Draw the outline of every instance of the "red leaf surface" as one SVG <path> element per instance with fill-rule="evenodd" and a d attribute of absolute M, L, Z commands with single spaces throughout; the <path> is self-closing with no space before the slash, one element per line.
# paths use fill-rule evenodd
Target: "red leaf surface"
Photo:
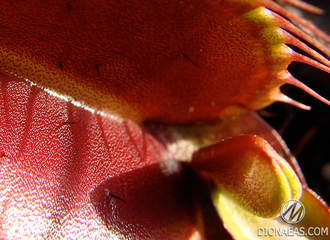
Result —
<path fill-rule="evenodd" d="M 55 97 L 34 86 L 29 86 L 23 81 L 9 74 L 1 73 L 0 105 L 1 113 L 0 143 L 1 157 L 0 180 L 1 238 L 10 239 L 33 238 L 55 238 L 72 236 L 77 239 L 117 236 L 139 238 L 143 239 L 144 234 L 166 235 L 172 239 L 182 239 L 193 234 L 195 213 L 191 205 L 186 205 L 186 201 L 180 199 L 180 181 L 175 177 L 165 176 L 157 164 L 168 157 L 164 146 L 156 140 L 140 126 L 128 120 L 112 119 L 92 113 Z M 104 183 L 107 188 L 107 196 L 113 201 L 122 202 L 119 213 L 110 211 L 106 214 L 113 214 L 116 224 L 106 225 L 112 231 L 108 231 L 96 212 L 94 205 L 101 201 L 99 192 L 104 190 Z M 126 218 L 134 213 L 138 220 Z M 137 170 L 149 165 L 152 170 Z M 132 170 L 136 170 L 121 177 L 117 177 Z M 100 208 L 96 206 L 97 211 L 104 213 Z M 95 200 L 96 192 L 99 197 Z M 107 223 L 107 218 L 103 220 Z"/>

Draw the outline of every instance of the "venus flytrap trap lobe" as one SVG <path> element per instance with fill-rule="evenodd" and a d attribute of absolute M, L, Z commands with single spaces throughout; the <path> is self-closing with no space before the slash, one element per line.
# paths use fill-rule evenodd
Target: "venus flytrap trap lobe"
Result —
<path fill-rule="evenodd" d="M 263 139 L 255 135 L 242 135 L 223 140 L 217 144 L 200 149 L 193 155 L 192 166 L 196 171 L 208 174 L 220 189 L 216 191 L 215 196 L 219 190 L 227 195 L 248 211 L 260 217 L 267 218 L 274 218 L 279 216 L 281 207 L 286 200 L 301 198 L 302 188 L 300 182 L 294 171 L 284 159 L 276 153 L 274 149 Z"/>
<path fill-rule="evenodd" d="M 279 87 L 286 83 L 296 85 L 324 102 L 330 103 L 290 76 L 286 71 L 288 65 L 293 61 L 300 61 L 329 72 L 329 62 L 319 54 L 288 33 L 294 34 L 328 54 L 329 52 L 322 44 L 315 40 L 280 16 L 276 12 L 305 26 L 317 34 L 323 36 L 321 32 L 273 1 L 264 0 L 256 1 L 226 0 L 190 1 L 146 3 L 132 0 L 124 3 L 117 1 L 111 5 L 102 1 L 95 3 L 84 1 L 75 4 L 75 10 L 62 9 L 67 5 L 51 1 L 46 5 L 38 7 L 38 1 L 32 1 L 36 6 L 32 12 L 26 8 L 4 3 L 4 12 L 1 42 L 1 68 L 51 91 L 64 96 L 87 107 L 106 114 L 117 115 L 140 121 L 153 121 L 174 124 L 184 124 L 198 122 L 213 122 L 242 112 L 260 109 L 276 101 L 284 101 L 308 110 L 302 103 L 297 103 L 280 93 Z M 36 14 L 43 24 L 38 26 L 37 33 L 19 30 L 31 28 L 28 19 L 34 19 Z M 297 46 L 317 60 L 317 62 L 294 52 L 286 44 Z M 58 18 L 65 20 L 52 24 Z M 46 39 L 63 39 L 60 41 L 50 41 Z M 136 14 L 136 8 L 139 13 L 150 12 L 149 14 Z M 27 39 L 31 39 L 31 44 L 25 44 Z M 55 50 L 50 54 L 49 49 Z"/>
<path fill-rule="evenodd" d="M 280 93 L 279 87 L 287 83 L 297 86 L 325 103 L 329 102 L 290 75 L 286 68 L 293 61 L 303 62 L 329 73 L 330 62 L 319 53 L 307 46 L 304 41 L 329 56 L 330 50 L 289 21 L 300 24 L 323 40 L 330 41 L 328 36 L 300 17 L 271 0 L 247 0 L 141 1 L 83 1 L 68 3 L 64 1 L 48 1 L 45 5 L 38 0 L 31 0 L 28 4 L 23 1 L 2 1 L 0 8 L 0 44 L 1 114 L 0 143 L 2 155 L 1 182 L 1 202 L 2 212 L 0 238 L 11 239 L 29 237 L 57 238 L 72 235 L 78 238 L 122 238 L 187 239 L 200 236 L 212 239 L 205 230 L 205 217 L 200 217 L 204 205 L 195 199 L 193 193 L 182 194 L 180 187 L 170 195 L 173 185 L 186 183 L 184 172 L 164 174 L 158 169 L 162 162 L 184 149 L 180 146 L 173 152 L 167 147 L 169 142 L 162 142 L 142 126 L 142 122 L 155 122 L 176 125 L 210 122 L 221 124 L 232 121 L 241 113 L 258 110 L 276 101 L 286 102 L 304 109 L 310 108 L 289 98 Z M 218 145 L 197 150 L 191 164 L 198 173 L 203 168 L 223 190 L 213 192 L 213 200 L 226 227 L 235 239 L 251 239 L 258 223 L 275 224 L 275 220 L 264 218 L 277 216 L 280 204 L 286 199 L 299 197 L 302 184 L 302 199 L 311 198 L 310 203 L 322 210 L 322 223 L 328 224 L 330 218 L 328 208 L 313 197 L 302 179 L 301 184 L 289 165 L 258 136 L 245 135 L 229 139 Z M 250 175 L 242 168 L 252 162 L 257 176 L 267 171 L 270 185 L 274 184 L 275 192 L 251 174 L 251 193 L 242 187 L 240 177 L 229 182 L 222 169 L 216 167 L 223 164 L 242 177 Z M 213 157 L 202 159 L 203 153 L 208 154 L 210 148 L 216 154 L 239 158 L 237 162 L 211 161 Z M 298 0 L 285 0 L 285 2 L 315 13 L 322 11 Z M 143 212 L 133 203 L 130 209 L 125 207 L 135 195 L 141 204 L 148 204 Z M 167 188 L 166 201 L 161 200 L 152 189 Z M 253 193 L 259 188 L 260 197 L 268 203 L 268 208 L 262 207 Z M 178 209 L 174 204 L 191 195 L 190 203 Z M 310 58 L 295 52 L 286 45 L 292 45 L 304 51 Z M 164 213 L 164 209 L 181 221 L 179 225 Z M 144 197 L 137 194 L 141 186 L 147 186 Z M 217 146 L 230 145 L 230 152 Z M 247 151 L 254 156 L 252 160 L 244 155 Z M 63 99 L 79 103 L 75 107 Z M 84 106 L 94 111 L 88 112 L 78 106 Z M 241 130 L 244 126 L 237 125 L 232 127 Z M 189 139 L 181 139 L 194 147 Z M 181 167 L 180 159 L 173 158 L 177 163 Z M 152 198 L 157 202 L 153 209 Z M 252 225 L 247 223 L 246 219 L 252 220 Z M 237 153 L 235 143 L 241 151 Z M 157 216 L 163 216 L 157 223 Z M 55 96 L 63 96 L 62 101 Z M 264 190 L 270 194 L 260 194 Z M 253 119 L 246 122 L 252 125 Z M 157 179 L 162 183 L 158 186 Z"/>

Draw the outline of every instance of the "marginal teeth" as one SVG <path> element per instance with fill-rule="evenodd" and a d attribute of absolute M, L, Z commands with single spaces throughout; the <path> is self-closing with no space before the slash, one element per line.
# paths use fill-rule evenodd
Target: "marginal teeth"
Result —
<path fill-rule="evenodd" d="M 321 55 L 321 54 L 307 46 L 306 44 L 296 38 L 286 31 L 282 30 L 284 29 L 278 29 L 279 32 L 285 39 L 286 44 L 289 44 L 294 46 L 304 51 L 304 52 L 317 60 L 327 66 L 330 66 L 330 61 Z M 326 49 L 324 50 L 328 53 L 326 54 L 330 54 L 330 50 L 329 49 Z M 328 70 L 330 69 L 326 70 L 324 71 L 330 71 Z M 312 42 L 311 42 L 312 44 L 314 43 Z"/>
<path fill-rule="evenodd" d="M 307 29 L 313 32 L 313 34 L 319 38 L 325 41 L 330 42 L 330 36 L 318 28 L 313 24 L 307 21 L 303 18 L 282 7 L 278 4 L 275 2 L 271 0 L 258 0 L 259 3 L 270 10 L 279 14 L 284 17 L 293 21 L 301 25 Z M 294 1 L 299 4 L 298 5 L 296 4 L 294 5 L 301 9 L 306 9 L 306 5 L 302 4 L 297 1 Z M 293 0 L 281 0 L 284 2 L 290 3 Z M 309 9 L 306 11 L 315 12 L 309 8 Z"/>
<path fill-rule="evenodd" d="M 330 68 L 328 66 L 321 64 L 321 63 L 314 60 L 310 58 L 303 55 L 299 54 L 295 52 L 293 52 L 292 57 L 292 61 L 295 61 L 305 63 L 309 65 L 320 69 L 328 73 L 330 73 Z"/>
<path fill-rule="evenodd" d="M 293 85 L 301 89 L 317 99 L 330 106 L 330 101 L 326 99 L 307 86 L 295 78 L 291 75 L 289 75 L 286 80 L 287 82 L 288 83 Z"/>
<path fill-rule="evenodd" d="M 281 94 L 275 99 L 279 102 L 282 102 L 292 105 L 301 109 L 309 111 L 310 109 L 311 111 L 311 107 L 303 104 L 294 100 L 283 94 Z"/>
<path fill-rule="evenodd" d="M 266 0 L 258 0 L 270 11 L 266 14 L 272 16 L 274 22 L 278 25 L 277 34 L 282 37 L 286 45 L 291 45 L 297 47 L 310 57 L 298 53 L 286 46 L 282 50 L 283 54 L 291 62 L 295 61 L 304 63 L 322 70 L 330 74 L 330 61 L 312 48 L 305 44 L 305 42 L 309 44 L 330 57 L 330 49 L 315 38 L 297 27 L 298 24 L 304 27 L 320 39 L 326 41 L 330 41 L 330 36 L 318 29 L 317 27 L 291 12 L 272 1 Z M 285 71 L 283 76 L 279 75 L 277 79 L 285 83 L 291 84 L 301 89 L 326 104 L 330 106 L 330 101 L 324 98 L 292 76 L 289 72 Z M 294 100 L 282 94 L 279 89 L 277 93 L 275 90 L 272 96 L 275 101 L 285 102 L 303 109 L 308 110 L 311 108 Z M 323 11 L 299 0 L 283 0 L 281 1 L 292 5 L 304 10 L 319 14 Z M 284 18 L 286 18 L 296 23 L 294 24 Z"/>
<path fill-rule="evenodd" d="M 324 10 L 317 7 L 309 4 L 305 2 L 298 0 L 281 0 L 281 1 L 289 4 L 296 7 L 309 12 L 316 14 L 323 14 L 324 12 Z"/>
<path fill-rule="evenodd" d="M 271 12 L 277 24 L 283 29 L 293 34 L 314 46 L 322 52 L 329 56 L 330 56 L 330 49 L 320 42 L 315 38 L 309 35 L 287 20 L 277 14 L 273 12 Z M 291 43 L 287 42 L 290 44 L 293 44 Z M 295 38 L 294 38 L 294 39 L 298 40 Z"/>

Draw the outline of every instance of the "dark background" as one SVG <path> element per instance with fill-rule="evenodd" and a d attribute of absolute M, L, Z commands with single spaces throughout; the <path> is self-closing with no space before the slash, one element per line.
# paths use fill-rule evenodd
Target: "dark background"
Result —
<path fill-rule="evenodd" d="M 310 188 L 320 195 L 330 205 L 330 107 L 293 86 L 285 85 L 281 89 L 283 93 L 296 100 L 312 107 L 312 111 L 305 111 L 289 105 L 281 103 L 276 103 L 260 112 L 264 119 L 274 127 L 279 132 L 294 155 L 297 159 L 308 184 Z M 298 79 L 326 98 L 330 100 L 330 75 L 305 64 L 293 63 L 289 66 L 289 71 Z M 310 14 L 305 14 L 305 17 L 310 18 L 323 30 L 330 33 L 330 0 L 306 0 L 306 1 L 327 11 L 325 15 L 317 16 Z"/>

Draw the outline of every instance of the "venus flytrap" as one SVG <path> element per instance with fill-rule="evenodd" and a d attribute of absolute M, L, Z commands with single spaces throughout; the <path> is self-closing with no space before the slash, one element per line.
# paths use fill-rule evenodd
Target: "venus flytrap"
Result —
<path fill-rule="evenodd" d="M 84 239 L 219 239 L 227 236 L 224 225 L 234 239 L 247 240 L 256 238 L 256 227 L 285 226 L 278 218 L 281 205 L 288 199 L 300 199 L 307 206 L 306 219 L 301 226 L 328 226 L 330 222 L 329 208 L 307 186 L 293 157 L 289 154 L 280 137 L 253 113 L 278 100 L 304 109 L 311 108 L 282 94 L 279 88 L 284 84 L 295 85 L 325 103 L 330 103 L 291 75 L 287 69 L 291 62 L 298 61 L 330 73 L 330 62 L 322 54 L 330 56 L 330 51 L 322 42 L 330 42 L 330 37 L 299 16 L 272 0 L 192 0 L 188 1 L 164 0 L 151 1 L 135 0 L 90 1 L 38 0 L 1 0 L 0 8 L 0 239 L 44 238 L 49 239 L 71 238 Z M 280 1 L 314 13 L 321 13 L 321 10 L 297 0 Z M 287 45 L 293 45 L 305 53 L 300 55 Z M 210 182 L 210 189 L 195 187 L 197 181 L 201 187 Z M 167 124 L 151 130 L 150 124 Z M 208 194 L 212 194 L 213 206 Z"/>

